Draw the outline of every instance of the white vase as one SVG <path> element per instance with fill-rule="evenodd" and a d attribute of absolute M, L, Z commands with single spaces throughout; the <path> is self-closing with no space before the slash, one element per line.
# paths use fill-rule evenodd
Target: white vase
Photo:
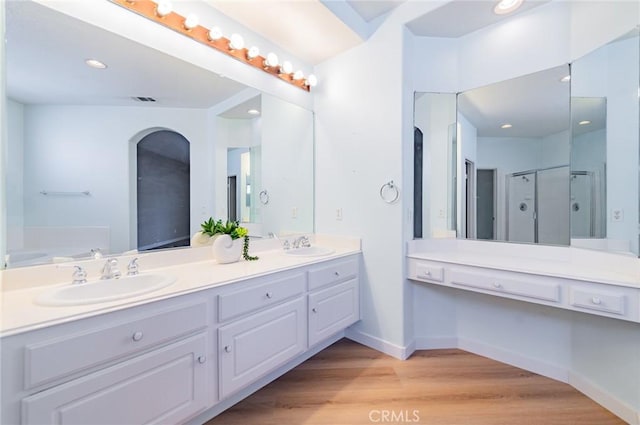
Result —
<path fill-rule="evenodd" d="M 239 261 L 242 254 L 243 243 L 243 239 L 240 238 L 233 240 L 230 235 L 225 234 L 213 236 L 212 250 L 214 259 L 217 263 L 222 264 L 230 263 Z"/>

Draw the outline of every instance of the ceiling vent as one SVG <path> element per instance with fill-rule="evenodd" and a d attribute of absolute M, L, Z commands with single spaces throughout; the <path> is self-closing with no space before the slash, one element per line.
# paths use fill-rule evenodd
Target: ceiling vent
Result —
<path fill-rule="evenodd" d="M 156 99 L 152 98 L 152 97 L 134 96 L 132 99 L 139 102 L 156 102 Z"/>

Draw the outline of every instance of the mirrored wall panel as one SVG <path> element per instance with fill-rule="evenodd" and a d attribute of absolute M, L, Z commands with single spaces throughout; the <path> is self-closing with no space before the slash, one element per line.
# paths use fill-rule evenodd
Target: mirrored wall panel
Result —
<path fill-rule="evenodd" d="M 53 10 L 42 4 L 26 0 L 6 2 L 6 54 L 8 158 L 7 181 L 7 234 L 3 236 L 9 266 L 23 266 L 136 251 L 186 246 L 205 218 L 235 218 L 246 224 L 254 237 L 266 237 L 268 233 L 313 232 L 313 113 L 218 75 Z M 220 190 L 235 176 L 236 194 Z M 260 203 L 259 192 L 268 191 L 268 202 Z"/>

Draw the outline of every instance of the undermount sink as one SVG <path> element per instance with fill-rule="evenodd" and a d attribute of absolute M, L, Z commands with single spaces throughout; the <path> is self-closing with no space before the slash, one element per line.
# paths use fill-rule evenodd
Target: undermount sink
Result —
<path fill-rule="evenodd" d="M 174 283 L 177 279 L 170 275 L 148 273 L 122 277 L 118 279 L 111 279 L 99 280 L 81 284 L 71 284 L 50 289 L 43 292 L 34 300 L 36 304 L 51 306 L 63 306 L 93 304 L 137 296 L 164 288 Z"/>
<path fill-rule="evenodd" d="M 308 247 L 295 248 L 284 252 L 288 255 L 295 256 L 310 257 L 323 256 L 328 255 L 333 253 L 334 251 L 333 249 L 320 246 L 312 246 Z"/>

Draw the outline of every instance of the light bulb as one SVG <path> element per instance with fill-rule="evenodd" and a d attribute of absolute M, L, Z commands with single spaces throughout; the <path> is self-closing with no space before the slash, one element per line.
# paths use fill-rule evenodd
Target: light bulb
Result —
<path fill-rule="evenodd" d="M 304 73 L 300 70 L 296 70 L 293 76 L 293 80 L 302 80 L 304 77 Z"/>
<path fill-rule="evenodd" d="M 209 40 L 213 41 L 220 40 L 218 39 L 222 38 L 222 32 L 220 28 L 216 26 L 214 27 L 212 27 L 208 33 L 208 36 Z"/>
<path fill-rule="evenodd" d="M 289 61 L 284 61 L 281 66 L 280 69 L 280 73 L 285 74 L 291 74 L 293 71 L 293 66 L 291 62 Z"/>
<path fill-rule="evenodd" d="M 229 48 L 232 50 L 239 50 L 243 48 L 244 46 L 244 41 L 243 37 L 236 33 L 235 33 L 231 35 L 229 44 Z"/>
<path fill-rule="evenodd" d="M 307 86 L 311 87 L 315 87 L 317 84 L 318 83 L 316 75 L 310 74 L 307 78 L 305 82 Z"/>
<path fill-rule="evenodd" d="M 571 75 L 567 75 L 563 77 L 559 80 L 562 82 L 569 82 L 571 79 Z"/>
<path fill-rule="evenodd" d="M 586 125 L 591 124 L 591 121 L 587 120 L 582 120 L 584 121 L 581 121 L 577 124 L 582 125 Z"/>
<path fill-rule="evenodd" d="M 189 14 L 185 20 L 183 26 L 184 24 L 185 29 L 190 30 L 198 26 L 199 22 L 199 20 L 198 16 L 194 14 Z"/>
<path fill-rule="evenodd" d="M 172 11 L 172 5 L 170 1 L 165 0 L 158 2 L 156 9 L 156 13 L 159 17 L 163 17 L 171 13 Z"/>
<path fill-rule="evenodd" d="M 512 128 L 512 124 L 506 123 L 502 125 L 501 126 L 502 129 L 507 129 Z"/>
<path fill-rule="evenodd" d="M 107 65 L 100 61 L 96 59 L 86 59 L 85 62 L 87 65 L 93 68 L 100 69 L 106 69 L 107 67 Z"/>
<path fill-rule="evenodd" d="M 501 15 L 510 13 L 514 11 L 520 7 L 524 0 L 502 0 L 498 2 L 494 8 L 494 13 Z"/>
<path fill-rule="evenodd" d="M 276 67 L 278 64 L 278 58 L 276 54 L 272 52 L 269 52 L 264 62 L 264 66 L 267 67 Z"/>
<path fill-rule="evenodd" d="M 248 114 L 253 115 L 258 115 L 260 114 L 259 110 L 255 109 L 249 109 L 247 112 Z"/>
<path fill-rule="evenodd" d="M 259 48 L 255 46 L 252 46 L 248 49 L 247 54 L 247 59 L 251 60 L 254 59 L 259 56 Z"/>

